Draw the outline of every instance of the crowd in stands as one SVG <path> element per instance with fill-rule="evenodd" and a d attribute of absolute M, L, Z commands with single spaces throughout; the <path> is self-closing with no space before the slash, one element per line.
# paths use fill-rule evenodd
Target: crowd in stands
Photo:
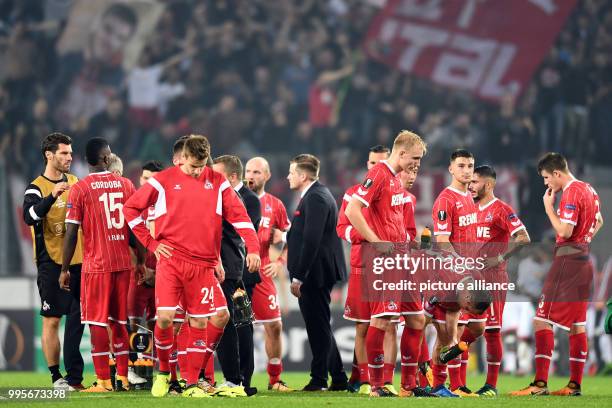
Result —
<path fill-rule="evenodd" d="M 402 73 L 367 59 L 360 48 L 371 18 L 381 9 L 364 0 L 312 0 L 279 2 L 260 0 L 159 0 L 164 9 L 131 70 L 122 66 L 123 45 L 134 35 L 139 17 L 120 1 L 106 9 L 98 32 L 93 30 L 85 50 L 60 54 L 57 49 L 73 1 L 0 0 L 0 154 L 12 170 L 29 178 L 41 171 L 39 140 L 51 130 L 60 130 L 75 138 L 74 150 L 81 151 L 88 137 L 105 136 L 116 153 L 123 158 L 128 170 L 144 160 L 156 159 L 168 162 L 171 146 L 177 136 L 192 132 L 208 135 L 215 154 L 267 155 L 275 165 L 276 191 L 285 190 L 286 160 L 292 155 L 308 151 L 322 157 L 323 178 L 338 196 L 363 167 L 365 149 L 375 144 L 390 144 L 399 129 L 417 130 L 430 145 L 427 166 L 444 164 L 449 150 L 461 146 L 472 149 L 479 161 L 525 168 L 544 150 L 560 150 L 580 165 L 609 162 L 612 149 L 608 134 L 612 121 L 612 4 L 604 0 L 580 0 L 527 90 L 517 99 L 507 94 L 499 104 L 490 104 Z"/>

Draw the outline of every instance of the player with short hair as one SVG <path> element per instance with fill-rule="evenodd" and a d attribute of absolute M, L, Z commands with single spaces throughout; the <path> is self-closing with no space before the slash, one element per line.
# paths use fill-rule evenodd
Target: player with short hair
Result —
<path fill-rule="evenodd" d="M 535 395 L 549 395 L 547 383 L 554 345 L 553 325 L 569 332 L 569 355 L 570 379 L 568 385 L 550 394 L 560 396 L 581 396 L 581 383 L 588 350 L 586 331 L 586 314 L 592 282 L 593 266 L 589 257 L 591 241 L 603 225 L 599 196 L 591 185 L 575 178 L 570 171 L 565 157 L 558 153 L 546 153 L 538 163 L 538 172 L 542 177 L 547 188 L 543 198 L 545 211 L 557 235 L 553 261 L 545 280 L 539 304 L 534 318 L 536 371 L 534 381 L 524 389 L 511 393 L 512 396 Z M 556 196 L 561 191 L 561 197 L 558 209 L 554 208 Z"/>
<path fill-rule="evenodd" d="M 108 171 L 114 174 L 119 177 L 123 177 L 123 169 L 124 171 L 123 163 L 120 157 L 113 153 L 112 152 L 109 158 Z"/>
<path fill-rule="evenodd" d="M 371 316 L 368 302 L 364 300 L 361 289 L 363 264 L 360 247 L 363 239 L 352 226 L 345 213 L 346 206 L 361 184 L 357 184 L 348 188 L 345 192 L 339 212 L 336 230 L 340 238 L 351 244 L 350 259 L 351 272 L 349 277 L 347 297 L 343 317 L 348 320 L 355 322 L 355 341 L 352 371 L 348 386 L 350 392 L 358 392 L 369 396 L 371 390 L 367 356 L 365 344 L 367 332 Z M 396 331 L 394 325 L 389 325 L 384 342 L 385 359 L 386 359 L 384 372 L 385 382 L 391 392 L 397 394 L 392 384 L 392 380 L 397 352 Z M 380 161 L 388 159 L 390 152 L 388 147 L 381 145 L 376 145 L 369 149 L 368 158 L 366 163 L 368 171 Z M 367 207 L 361 210 L 367 214 Z"/>
<path fill-rule="evenodd" d="M 116 176 L 108 171 L 109 158 L 111 151 L 108 142 L 101 138 L 91 138 L 86 145 L 86 158 L 89 165 L 90 174 L 71 187 L 67 205 L 68 211 L 66 215 L 66 234 L 64 239 L 62 268 L 59 280 L 62 288 L 69 289 L 70 275 L 69 266 L 77 245 L 77 239 L 79 228 L 83 230 L 83 260 L 81 288 L 81 315 L 83 324 L 89 324 L 92 344 L 92 355 L 97 381 L 84 392 L 105 392 L 112 391 L 109 366 L 109 337 L 107 329 L 110 328 L 112 348 L 116 363 L 116 391 L 129 390 L 128 369 L 129 340 L 126 327 L 127 323 L 127 297 L 129 285 L 129 274 L 132 267 L 132 262 L 129 250 L 129 232 L 121 209 L 135 190 L 131 181 L 125 178 Z"/>
<path fill-rule="evenodd" d="M 474 253 L 476 241 L 477 208 L 468 188 L 473 176 L 474 164 L 474 156 L 469 151 L 462 149 L 457 149 L 450 156 L 449 172 L 452 176 L 451 185 L 445 188 L 438 196 L 434 203 L 432 211 L 433 233 L 439 248 L 455 252 L 461 256 L 468 256 Z M 450 390 L 461 396 L 475 396 L 468 388 L 462 387 L 460 374 L 461 360 L 458 358 L 448 363 L 448 372 L 450 379 Z M 433 392 L 441 396 L 450 396 L 444 385 L 446 377 L 447 364 L 433 364 L 434 380 Z M 438 342 L 434 353 L 434 361 L 438 361 L 437 355 L 441 346 Z"/>
<path fill-rule="evenodd" d="M 256 283 L 253 289 L 252 301 L 255 318 L 255 323 L 263 324 L 265 336 L 265 348 L 268 359 L 267 370 L 269 378 L 268 389 L 281 392 L 294 391 L 280 378 L 283 371 L 282 362 L 282 323 L 280 305 L 277 291 L 273 279 L 283 274 L 287 262 L 286 257 L 286 245 L 276 260 L 272 262 L 270 258 L 270 247 L 273 242 L 275 231 L 285 232 L 289 230 L 290 224 L 285 207 L 281 200 L 265 191 L 265 185 L 271 179 L 270 165 L 264 157 L 255 157 L 246 162 L 245 173 L 246 184 L 260 199 L 262 216 L 258 231 L 258 235 L 260 246 L 260 256 L 262 260 L 262 265 L 260 274 L 261 282 Z"/>
<path fill-rule="evenodd" d="M 409 170 L 420 166 L 420 162 L 426 151 L 426 145 L 416 133 L 404 130 L 399 133 L 394 142 L 391 154 L 387 161 L 382 161 L 369 170 L 363 183 L 352 196 L 346 208 L 345 213 L 351 224 L 367 242 L 373 243 L 375 247 L 387 252 L 392 248 L 388 244 L 403 243 L 408 240 L 404 208 L 404 189 L 396 175 L 402 170 Z M 384 384 L 384 348 L 383 344 L 385 333 L 392 320 L 404 314 L 405 326 L 400 346 L 402 361 L 402 386 L 400 392 L 402 396 L 428 396 L 428 393 L 416 386 L 416 375 L 420 345 L 425 321 L 420 300 L 412 302 L 374 301 L 370 306 L 371 318 L 366 337 L 366 346 L 370 379 L 372 385 L 371 396 L 378 397 L 389 397 L 394 395 Z M 367 220 L 362 213 L 363 207 L 368 207 Z"/>
<path fill-rule="evenodd" d="M 40 314 L 42 318 L 41 347 L 51 375 L 51 381 L 54 387 L 72 390 L 82 389 L 83 360 L 79 349 L 84 327 L 80 321 L 79 299 L 82 253 L 80 233 L 77 249 L 73 257 L 70 268 L 73 275 L 72 294 L 61 290 L 58 283 L 62 259 L 62 248 L 65 229 L 66 204 L 70 187 L 78 181 L 77 177 L 69 173 L 72 160 L 72 138 L 61 133 L 55 132 L 45 136 L 41 145 L 41 150 L 45 163 L 44 172 L 30 183 L 24 192 L 23 207 L 23 218 L 26 224 L 31 226 L 34 253 L 37 269 L 37 282 L 41 303 Z M 60 343 L 58 333 L 60 321 L 62 315 L 66 315 L 63 349 L 64 355 L 64 363 L 67 374 L 65 378 L 61 375 L 59 367 L 60 357 Z"/>
<path fill-rule="evenodd" d="M 150 179 L 126 204 L 123 210 L 130 226 L 141 243 L 149 250 L 155 253 L 158 260 L 156 276 L 156 301 L 158 317 L 155 329 L 155 343 L 158 354 L 160 371 L 153 385 L 152 395 L 158 397 L 166 395 L 170 387 L 169 356 L 174 340 L 172 324 L 178 302 L 182 298 L 184 309 L 189 314 L 190 338 L 187 353 L 189 367 L 185 377 L 187 386 L 182 395 L 186 397 L 210 397 L 207 393 L 197 386 L 200 370 L 212 356 L 229 318 L 226 303 L 219 282 L 223 280 L 223 268 L 218 268 L 221 238 L 221 219 L 229 221 L 245 241 L 247 249 L 246 264 L 250 271 L 257 270 L 260 264 L 259 247 L 255 231 L 244 206 L 223 175 L 206 166 L 210 156 L 210 146 L 206 136 L 194 135 L 185 141 L 183 148 L 183 164 L 166 169 Z M 141 213 L 153 205 L 155 206 L 155 237 L 145 228 Z"/>
<path fill-rule="evenodd" d="M 527 230 L 514 210 L 511 206 L 495 196 L 494 191 L 496 183 L 496 172 L 492 167 L 485 165 L 476 167 L 469 188 L 473 198 L 478 204 L 477 233 L 477 242 L 483 245 L 479 248 L 479 256 L 486 257 L 487 268 L 483 272 L 485 279 L 490 282 L 499 283 L 507 283 L 506 261 L 523 246 L 529 244 L 530 240 Z M 494 291 L 492 304 L 487 313 L 486 321 L 482 321 L 479 316 L 467 314 L 461 318 L 467 325 L 464 330 L 461 339 L 469 344 L 473 342 L 484 332 L 487 354 L 487 378 L 484 386 L 479 389 L 476 394 L 490 397 L 497 396 L 497 381 L 502 359 L 502 340 L 501 335 L 502 321 L 506 295 L 506 291 Z M 469 352 L 467 349 L 462 356 L 461 377 L 463 386 L 466 386 L 466 375 Z"/>

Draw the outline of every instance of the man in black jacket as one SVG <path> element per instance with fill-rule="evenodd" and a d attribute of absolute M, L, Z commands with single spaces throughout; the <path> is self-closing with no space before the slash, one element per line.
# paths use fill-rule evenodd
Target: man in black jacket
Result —
<path fill-rule="evenodd" d="M 304 319 L 313 357 L 311 364 L 311 379 L 303 391 L 319 391 L 327 389 L 328 372 L 332 376 L 332 382 L 329 391 L 347 389 L 347 379 L 333 334 L 331 330 L 330 311 L 331 291 L 335 283 L 346 280 L 346 268 L 341 243 L 335 231 L 338 214 L 336 202 L 327 187 L 318 182 L 319 161 L 314 155 L 302 154 L 295 157 L 291 162 L 288 177 L 290 188 L 301 193 L 301 200 L 295 212 L 287 238 L 288 250 L 288 268 L 291 280 L 291 293 L 298 298 L 300 310 Z"/>
<path fill-rule="evenodd" d="M 236 328 L 233 318 L 233 296 L 237 288 L 244 286 L 242 281 L 248 282 L 247 288 L 251 289 L 259 280 L 258 272 L 250 273 L 246 269 L 244 260 L 246 254 L 244 242 L 231 224 L 223 220 L 223 227 L 221 247 L 221 256 L 222 266 L 225 271 L 225 279 L 221 284 L 230 312 L 230 320 L 226 326 L 223 335 L 217 349 L 217 354 L 226 382 L 217 388 L 220 395 L 233 394 L 239 396 L 251 395 L 256 391 L 250 387 L 250 381 L 254 370 L 253 345 L 253 329 L 252 325 Z M 224 155 L 213 159 L 213 169 L 225 175 L 232 187 L 241 198 L 246 208 L 253 225 L 257 230 L 261 217 L 261 208 L 259 198 L 242 183 L 243 166 L 238 156 Z"/>

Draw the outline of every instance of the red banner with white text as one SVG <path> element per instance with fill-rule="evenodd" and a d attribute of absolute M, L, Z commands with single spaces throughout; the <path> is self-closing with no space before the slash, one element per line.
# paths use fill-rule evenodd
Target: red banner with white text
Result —
<path fill-rule="evenodd" d="M 374 19 L 369 29 L 365 44 L 365 50 L 370 57 L 404 72 L 428 79 L 438 84 L 460 90 L 468 91 L 485 100 L 497 101 L 505 94 L 519 95 L 526 87 L 537 68 L 550 49 L 555 39 L 575 5 L 577 0 L 388 0 L 385 7 Z"/>

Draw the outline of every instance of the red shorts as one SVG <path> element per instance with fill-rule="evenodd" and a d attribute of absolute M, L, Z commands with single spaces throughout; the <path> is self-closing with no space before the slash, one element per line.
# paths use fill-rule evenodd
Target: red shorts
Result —
<path fill-rule="evenodd" d="M 438 304 L 432 305 L 426 300 L 423 307 L 425 316 L 431 318 L 433 322 L 444 324 L 446 323 L 447 310 Z M 459 321 L 461 321 L 462 317 L 461 311 L 459 314 Z"/>
<path fill-rule="evenodd" d="M 84 324 L 90 324 L 102 326 L 108 326 L 108 320 L 112 320 L 123 324 L 127 324 L 127 300 L 129 288 L 130 272 L 129 270 L 107 273 L 84 273 L 81 279 L 81 322 Z"/>
<path fill-rule="evenodd" d="M 581 253 L 576 255 L 555 256 L 544 283 L 543 290 L 538 306 L 535 319 L 547 322 L 569 331 L 572 325 L 585 325 L 587 308 L 592 282 L 593 266 L 587 255 Z"/>
<path fill-rule="evenodd" d="M 144 285 L 145 284 L 138 285 L 135 278 L 133 271 L 129 274 L 131 275 L 127 301 L 127 311 L 129 319 L 140 319 L 145 316 L 146 321 L 154 320 L 155 316 L 155 288 Z"/>
<path fill-rule="evenodd" d="M 359 268 L 353 268 L 352 272 L 349 276 L 347 295 L 343 317 L 347 320 L 358 322 L 369 323 L 370 321 L 370 304 L 364 298 L 362 292 L 362 277 Z"/>
<path fill-rule="evenodd" d="M 261 282 L 256 284 L 253 290 L 252 299 L 252 305 L 255 318 L 254 323 L 259 323 L 259 324 L 281 320 L 281 313 L 276 288 L 272 279 L 261 275 Z"/>
<path fill-rule="evenodd" d="M 482 323 L 486 323 L 488 319 L 488 310 L 481 314 L 475 314 L 467 312 L 462 310 L 461 314 L 458 321 L 458 324 L 461 324 L 466 325 L 471 322 Z"/>
<path fill-rule="evenodd" d="M 156 280 L 155 284 L 156 290 L 156 306 L 158 310 L 177 310 L 181 300 L 183 308 L 189 317 L 210 317 L 219 311 L 227 308 L 226 300 L 218 281 L 214 274 L 214 268 L 206 266 L 195 264 L 174 256 L 170 258 L 163 258 L 157 263 Z"/>

